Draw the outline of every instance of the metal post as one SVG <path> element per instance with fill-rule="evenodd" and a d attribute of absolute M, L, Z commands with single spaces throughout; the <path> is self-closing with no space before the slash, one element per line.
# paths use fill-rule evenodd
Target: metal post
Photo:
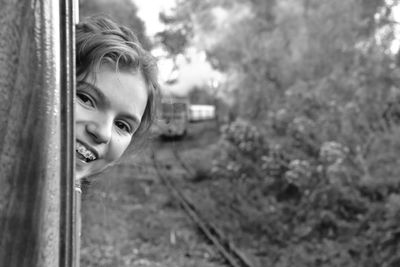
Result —
<path fill-rule="evenodd" d="M 12 0 L 0 0 L 0 158 L 0 266 L 19 267 L 39 267 L 70 266 L 74 256 L 73 244 L 74 228 L 72 223 L 73 209 L 73 108 L 74 82 L 73 29 L 71 19 L 72 6 L 69 1 L 35 0 L 22 1 Z"/>
<path fill-rule="evenodd" d="M 78 202 L 74 188 L 74 156 L 75 150 L 74 137 L 75 135 L 74 130 L 73 103 L 75 92 L 75 35 L 74 26 L 76 18 L 76 11 L 78 6 L 75 0 L 60 0 L 60 28 L 61 62 L 61 118 L 61 140 L 66 140 L 61 142 L 61 162 L 60 197 L 61 201 L 60 232 L 60 267 L 79 267 L 79 245 L 80 237 L 78 234 L 81 228 L 77 226 L 76 217 L 81 215 L 75 212 L 80 200 Z"/>

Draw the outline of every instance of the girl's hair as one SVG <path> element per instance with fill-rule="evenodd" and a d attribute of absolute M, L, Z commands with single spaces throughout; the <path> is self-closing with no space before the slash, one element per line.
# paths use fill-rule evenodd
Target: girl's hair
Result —
<path fill-rule="evenodd" d="M 143 49 L 135 34 L 129 29 L 116 23 L 110 19 L 103 16 L 93 16 L 77 24 L 76 29 L 76 74 L 78 82 L 87 78 L 89 74 L 96 72 L 99 68 L 101 64 L 112 64 L 116 70 L 131 71 L 134 73 L 140 72 L 144 79 L 148 89 L 148 98 L 143 116 L 140 125 L 133 138 L 136 140 L 144 135 L 149 129 L 155 117 L 156 98 L 159 93 L 159 85 L 157 79 L 157 67 L 155 59 L 150 53 Z"/>

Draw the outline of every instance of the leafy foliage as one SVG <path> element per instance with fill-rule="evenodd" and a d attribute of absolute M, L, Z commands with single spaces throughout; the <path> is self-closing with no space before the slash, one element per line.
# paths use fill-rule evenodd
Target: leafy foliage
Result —
<path fill-rule="evenodd" d="M 329 141 L 314 145 L 319 148 L 317 154 L 308 149 L 309 144 L 305 144 L 295 135 L 287 134 L 281 139 L 281 143 L 275 143 L 277 137 L 267 133 L 263 135 L 253 134 L 260 129 L 241 121 L 236 121 L 229 127 L 223 129 L 220 151 L 213 170 L 216 177 L 230 178 L 231 188 L 219 188 L 219 194 L 225 197 L 218 200 L 220 206 L 236 205 L 235 209 L 240 211 L 234 216 L 239 218 L 240 228 L 236 229 L 234 225 L 223 224 L 229 234 L 243 231 L 245 235 L 250 235 L 257 240 L 257 254 L 265 255 L 264 264 L 278 266 L 312 266 L 397 266 L 400 255 L 397 236 L 400 229 L 397 223 L 400 213 L 400 189 L 398 160 L 370 164 L 381 157 L 387 159 L 389 154 L 399 154 L 399 132 L 390 134 L 391 149 L 381 143 L 378 150 L 362 159 L 353 146 L 346 146 L 336 141 Z M 294 125 L 289 122 L 288 127 Z"/>
<path fill-rule="evenodd" d="M 398 1 L 330 1 L 326 0 L 288 1 L 238 1 L 184 1 L 179 12 L 186 14 L 192 9 L 192 16 L 186 16 L 196 29 L 193 43 L 206 50 L 211 62 L 230 76 L 227 83 L 234 101 L 233 108 L 240 117 L 222 128 L 213 170 L 217 177 L 225 177 L 223 184 L 215 197 L 221 206 L 234 211 L 239 220 L 238 225 L 220 224 L 231 234 L 241 232 L 257 242 L 254 246 L 254 254 L 263 256 L 263 266 L 396 266 L 400 263 L 399 230 L 400 167 L 398 158 L 400 147 L 398 81 L 400 77 L 396 52 L 391 49 L 395 38 L 392 9 Z"/>

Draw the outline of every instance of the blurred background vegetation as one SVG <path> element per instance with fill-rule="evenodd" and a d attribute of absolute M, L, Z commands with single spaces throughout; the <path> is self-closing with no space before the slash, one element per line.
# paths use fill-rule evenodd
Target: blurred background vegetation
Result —
<path fill-rule="evenodd" d="M 264 266 L 400 266 L 400 127 L 400 71 L 399 34 L 400 10 L 398 1 L 354 0 L 337 1 L 323 0 L 180 0 L 172 11 L 160 13 L 160 20 L 167 25 L 165 30 L 150 38 L 146 36 L 143 23 L 136 15 L 137 7 L 127 0 L 114 1 L 81 1 L 81 16 L 97 11 L 99 5 L 114 17 L 135 30 L 148 48 L 162 47 L 173 60 L 185 54 L 193 47 L 205 52 L 207 61 L 217 70 L 224 74 L 224 79 L 212 86 L 193 87 L 189 93 L 192 100 L 204 103 L 219 103 L 230 110 L 220 116 L 221 134 L 215 152 L 212 170 L 208 174 L 208 179 L 223 181 L 215 200 L 216 205 L 234 210 L 237 224 L 232 224 L 230 218 L 220 218 L 219 226 L 231 233 L 242 233 L 254 241 L 254 254 L 265 256 Z"/>

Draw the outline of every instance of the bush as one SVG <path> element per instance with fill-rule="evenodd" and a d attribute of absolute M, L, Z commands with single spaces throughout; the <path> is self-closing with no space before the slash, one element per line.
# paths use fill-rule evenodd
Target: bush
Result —
<path fill-rule="evenodd" d="M 220 148 L 215 156 L 213 172 L 218 177 L 225 177 L 236 187 L 235 196 L 229 200 L 237 202 L 235 209 L 239 209 L 241 229 L 228 229 L 227 231 L 242 231 L 259 241 L 258 246 L 264 248 L 262 254 L 267 255 L 265 264 L 274 264 L 274 266 L 397 266 L 400 261 L 400 226 L 398 222 L 400 215 L 400 183 L 399 178 L 400 132 L 396 126 L 386 127 L 377 127 L 378 123 L 360 119 L 360 108 L 363 104 L 356 102 L 333 106 L 315 97 L 297 98 L 297 103 L 270 113 L 265 122 L 257 123 L 242 118 L 223 127 L 221 131 Z M 371 110 L 364 115 L 370 118 L 379 118 L 378 114 L 372 114 L 377 110 Z M 237 197 L 237 192 L 241 192 L 241 197 Z"/>

